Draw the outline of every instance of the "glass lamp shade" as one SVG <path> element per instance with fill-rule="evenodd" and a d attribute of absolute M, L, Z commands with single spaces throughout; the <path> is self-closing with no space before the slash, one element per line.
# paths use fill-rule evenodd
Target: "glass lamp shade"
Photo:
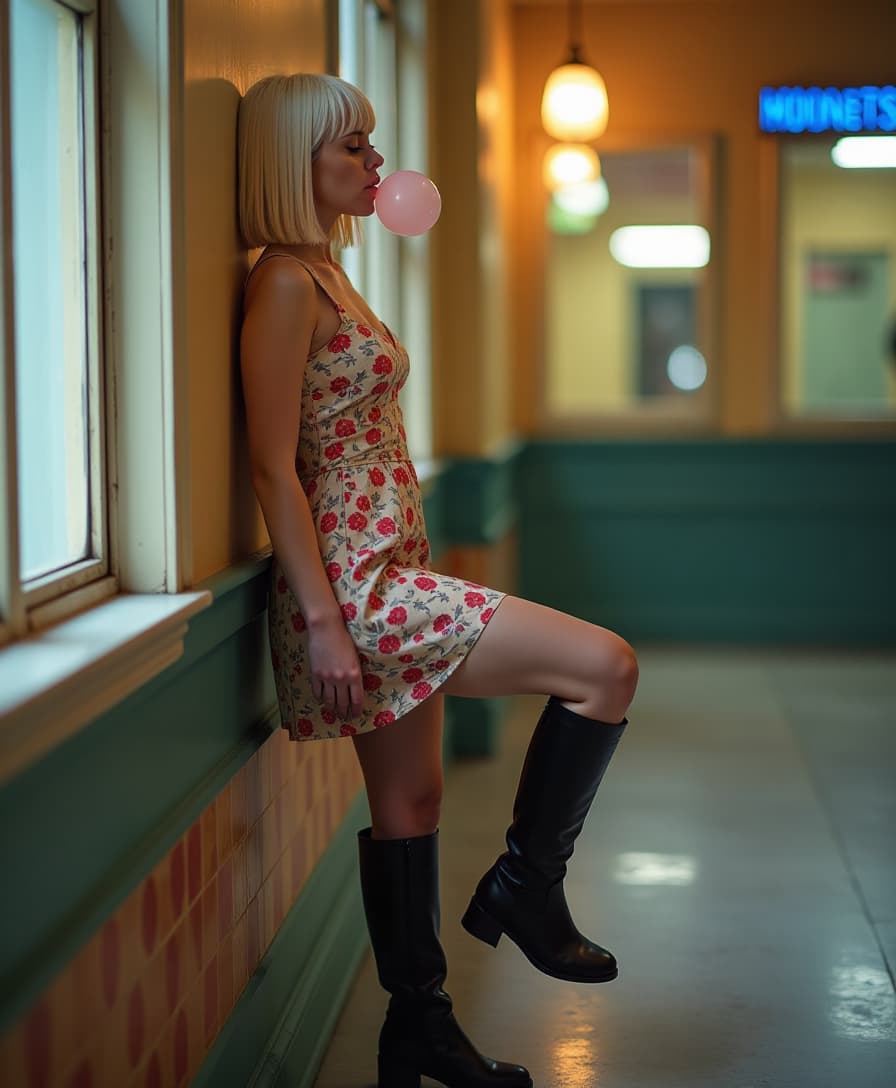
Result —
<path fill-rule="evenodd" d="M 595 151 L 587 145 L 564 143 L 558 143 L 549 148 L 544 157 L 542 168 L 543 183 L 551 192 L 568 186 L 595 180 L 600 177 L 600 161 Z"/>
<path fill-rule="evenodd" d="M 597 138 L 603 134 L 607 126 L 608 116 L 608 101 L 606 88 L 602 78 L 592 67 L 580 62 L 560 66 L 551 73 L 545 84 L 541 109 L 542 123 L 546 132 L 555 139 L 570 142 L 589 141 Z"/>

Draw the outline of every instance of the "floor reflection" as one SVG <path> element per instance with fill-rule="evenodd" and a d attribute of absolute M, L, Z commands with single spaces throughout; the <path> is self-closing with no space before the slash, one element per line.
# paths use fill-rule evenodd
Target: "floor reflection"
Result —
<path fill-rule="evenodd" d="M 582 1032 L 559 1040 L 552 1047 L 552 1071 L 556 1088 L 594 1088 L 598 1083 L 596 1068 L 597 1064 L 595 1048 L 589 1033 Z"/>
<path fill-rule="evenodd" d="M 698 869 L 697 859 L 689 855 L 678 855 L 658 853 L 630 852 L 618 854 L 613 878 L 617 883 L 632 885 L 689 885 L 695 881 Z"/>
<path fill-rule="evenodd" d="M 829 1014 L 836 1032 L 844 1037 L 865 1041 L 896 1041 L 896 1001 L 889 976 L 884 969 L 865 965 L 858 964 L 833 967 L 830 988 L 832 1002 Z"/>

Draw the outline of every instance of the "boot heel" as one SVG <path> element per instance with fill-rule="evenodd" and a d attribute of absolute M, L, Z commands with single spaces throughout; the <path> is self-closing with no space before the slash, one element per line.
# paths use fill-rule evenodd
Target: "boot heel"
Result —
<path fill-rule="evenodd" d="M 487 944 L 496 947 L 503 933 L 503 928 L 490 917 L 473 899 L 470 903 L 461 921 L 462 926 L 472 935 Z"/>
<path fill-rule="evenodd" d="M 378 1060 L 378 1088 L 420 1088 L 421 1082 L 421 1074 L 414 1067 L 406 1065 L 395 1059 L 379 1055 Z"/>

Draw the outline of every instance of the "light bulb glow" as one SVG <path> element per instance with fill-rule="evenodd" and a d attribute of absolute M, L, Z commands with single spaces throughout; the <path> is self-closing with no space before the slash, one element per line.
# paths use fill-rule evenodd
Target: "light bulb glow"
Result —
<path fill-rule="evenodd" d="M 609 242 L 610 252 L 617 262 L 627 267 L 640 268 L 700 268 L 708 264 L 710 255 L 710 236 L 704 227 L 693 225 L 678 225 L 642 226 L 623 226 L 612 233 Z"/>
<path fill-rule="evenodd" d="M 543 178 L 545 186 L 552 191 L 562 187 L 596 180 L 600 175 L 600 162 L 594 150 L 586 145 L 574 144 L 554 144 L 547 152 L 543 161 Z"/>
<path fill-rule="evenodd" d="M 595 180 L 564 186 L 556 190 L 553 196 L 554 201 L 558 207 L 573 214 L 598 217 L 609 207 L 609 192 L 605 179 L 601 177 Z"/>
<path fill-rule="evenodd" d="M 552 194 L 547 206 L 547 224 L 550 231 L 556 235 L 583 235 L 588 233 L 595 227 L 598 217 L 595 215 L 577 213 L 561 207 L 556 200 L 556 194 Z"/>
<path fill-rule="evenodd" d="M 591 67 L 582 63 L 570 63 L 559 67 L 550 74 L 545 84 L 541 109 L 543 127 L 548 134 L 558 140 L 576 142 L 596 139 L 606 131 L 608 116 L 608 102 L 606 88 L 602 77 Z"/>
<path fill-rule="evenodd" d="M 840 138 L 831 150 L 831 159 L 838 166 L 844 168 L 896 168 L 896 136 L 854 136 Z"/>

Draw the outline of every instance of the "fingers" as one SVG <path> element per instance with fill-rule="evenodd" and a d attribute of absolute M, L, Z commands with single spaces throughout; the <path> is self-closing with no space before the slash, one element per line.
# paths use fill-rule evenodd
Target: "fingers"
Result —
<path fill-rule="evenodd" d="M 323 706 L 337 713 L 344 719 L 357 718 L 362 711 L 364 694 L 359 671 L 355 676 L 316 679 L 312 686 L 314 695 Z"/>

